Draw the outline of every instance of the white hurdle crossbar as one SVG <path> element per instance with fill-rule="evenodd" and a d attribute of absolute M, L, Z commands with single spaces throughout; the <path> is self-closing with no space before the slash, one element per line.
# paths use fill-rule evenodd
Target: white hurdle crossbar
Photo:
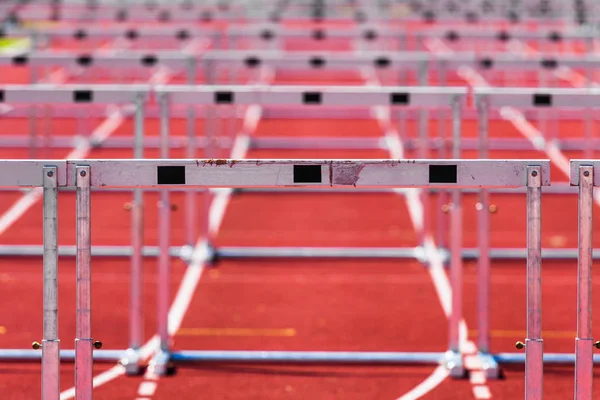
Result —
<path fill-rule="evenodd" d="M 345 188 L 450 188 L 527 187 L 528 280 L 528 350 L 525 355 L 527 400 L 538 399 L 532 393 L 541 393 L 542 376 L 541 317 L 541 222 L 541 187 L 550 185 L 550 164 L 548 160 L 270 160 L 266 159 L 246 160 L 225 159 L 216 161 L 207 159 L 177 160 L 115 160 L 19 160 L 0 161 L 0 187 L 44 187 L 44 226 L 45 238 L 44 267 L 44 308 L 43 375 L 45 399 L 55 398 L 58 387 L 58 338 L 55 331 L 58 324 L 57 301 L 56 188 L 75 188 L 77 192 L 77 333 L 75 357 L 76 399 L 91 399 L 92 383 L 93 348 L 98 346 L 93 340 L 90 322 L 92 309 L 90 287 L 92 276 L 90 225 L 91 188 L 105 189 L 119 187 L 136 189 L 153 188 L 240 188 L 247 187 L 280 188 L 294 187 Z M 447 361 L 446 353 L 357 352 L 181 351 L 172 353 L 160 346 L 158 352 L 164 356 L 163 361 L 219 361 L 325 363 L 418 363 L 435 364 Z M 167 365 L 151 364 L 156 373 L 165 373 Z M 460 315 L 460 310 L 453 309 L 453 314 Z"/>

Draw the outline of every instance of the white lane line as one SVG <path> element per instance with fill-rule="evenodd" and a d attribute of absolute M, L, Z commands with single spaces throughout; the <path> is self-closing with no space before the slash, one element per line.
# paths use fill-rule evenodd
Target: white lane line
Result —
<path fill-rule="evenodd" d="M 151 397 L 153 396 L 155 392 L 157 387 L 157 383 L 154 381 L 146 381 L 141 383 L 138 389 L 138 395 L 140 396 Z"/>
<path fill-rule="evenodd" d="M 405 394 L 396 400 L 415 400 L 420 398 L 424 396 L 442 383 L 448 376 L 448 371 L 446 367 L 442 366 L 438 366 L 425 380 L 420 383 L 410 391 Z"/>
<path fill-rule="evenodd" d="M 451 311 L 451 287 L 448 279 L 444 271 L 443 262 L 431 233 L 424 236 L 424 249 L 425 255 L 429 262 L 428 272 L 433 283 L 438 299 L 446 317 L 449 318 Z M 394 159 L 405 159 L 404 147 L 400 139 L 400 135 L 391 122 L 391 117 L 389 107 L 373 107 L 373 115 L 383 131 L 390 157 Z M 438 366 L 428 377 L 397 400 L 415 400 L 424 396 L 442 383 L 450 374 L 445 366 Z M 394 190 L 395 192 L 404 196 L 415 232 L 422 232 L 424 221 L 424 207 L 421 201 L 420 189 L 409 189 Z M 362 76 L 368 86 L 377 86 L 381 85 L 372 67 L 362 70 Z M 465 323 L 464 332 L 468 332 Z"/>
<path fill-rule="evenodd" d="M 426 234 L 424 238 L 424 251 L 429 264 L 428 272 L 433 283 L 441 306 L 447 318 L 450 317 L 452 306 L 452 288 L 449 280 L 444 270 L 443 263 L 439 251 L 431 234 Z M 391 158 L 398 159 L 404 158 L 404 147 L 400 139 L 400 135 L 393 126 L 389 111 L 385 112 L 379 111 L 377 119 L 385 135 Z M 403 191 L 413 226 L 416 232 L 422 232 L 424 228 L 423 223 L 424 206 L 421 200 L 420 189 L 409 189 Z M 459 331 L 459 346 L 463 354 L 469 353 L 477 354 L 477 347 L 473 341 L 467 340 L 468 334 L 468 327 L 464 318 L 460 320 Z M 430 51 L 435 51 L 439 55 L 452 55 L 452 50 L 439 40 L 426 43 Z M 436 370 L 425 380 L 429 382 L 428 391 L 423 394 L 417 393 L 423 395 L 432 390 L 448 376 L 448 371 L 444 368 L 447 376 L 442 379 L 436 374 L 441 374 Z M 365 70 L 367 82 L 372 85 L 379 84 L 373 69 Z M 486 385 L 484 374 L 484 382 L 480 385 L 489 391 Z M 473 393 L 476 399 L 480 399 L 477 394 L 474 389 Z M 420 385 L 409 393 L 413 393 Z M 438 379 L 433 379 L 434 374 Z M 477 370 L 481 370 L 480 364 Z"/>

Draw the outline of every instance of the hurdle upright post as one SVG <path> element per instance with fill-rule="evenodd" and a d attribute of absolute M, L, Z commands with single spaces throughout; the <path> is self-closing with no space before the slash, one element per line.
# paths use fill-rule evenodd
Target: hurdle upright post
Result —
<path fill-rule="evenodd" d="M 195 225 L 197 223 L 196 202 L 197 197 L 195 190 L 190 190 L 185 192 L 185 213 L 186 245 L 192 249 L 197 238 L 196 234 Z M 187 105 L 187 112 L 186 128 L 187 138 L 186 157 L 191 158 L 197 158 L 197 146 L 196 129 L 195 125 L 196 121 L 196 110 L 194 105 Z M 196 83 L 196 79 L 197 63 L 195 57 L 189 57 L 187 67 L 187 76 L 188 84 L 193 85 Z M 209 74 L 205 69 L 205 74 Z"/>
<path fill-rule="evenodd" d="M 463 276 L 462 265 L 462 197 L 460 188 L 452 188 L 452 203 L 450 223 L 450 237 L 451 267 L 450 276 L 452 289 L 451 312 L 449 320 L 449 348 L 447 356 L 446 365 L 452 377 L 459 378 L 464 376 L 464 369 L 460 346 L 461 342 L 460 337 L 460 328 L 462 317 Z M 457 160 L 460 159 L 462 126 L 461 111 L 461 96 L 455 96 L 452 101 L 452 110 L 453 158 Z"/>
<path fill-rule="evenodd" d="M 44 235 L 43 272 L 44 276 L 43 285 L 44 301 L 43 322 L 42 359 L 42 400 L 58 400 L 60 396 L 60 342 L 58 336 L 58 223 L 57 206 L 58 198 L 57 175 L 57 167 L 43 167 L 43 225 Z"/>
<path fill-rule="evenodd" d="M 485 372 L 488 378 L 499 378 L 499 369 L 498 364 L 490 354 L 490 240 L 489 191 L 485 188 L 481 188 L 479 192 L 478 227 L 478 246 L 480 251 L 478 261 L 477 281 L 478 329 L 478 341 L 479 357 L 482 364 L 482 368 Z M 479 147 L 479 157 L 485 159 L 489 157 L 489 104 L 486 97 L 477 98 L 478 127 Z"/>
<path fill-rule="evenodd" d="M 169 252 L 170 238 L 170 194 L 168 189 L 161 189 L 160 193 L 159 212 L 159 247 L 160 251 L 158 263 L 158 282 L 157 315 L 159 342 L 159 352 L 163 354 L 164 361 L 159 365 L 155 363 L 154 368 L 164 368 L 168 359 L 169 348 L 168 315 L 170 303 L 170 256 Z M 160 155 L 162 159 L 169 159 L 170 111 L 169 106 L 169 95 L 166 93 L 161 93 L 158 98 L 160 110 L 160 134 L 161 144 Z M 156 372 L 162 376 L 166 371 L 161 370 Z"/>
<path fill-rule="evenodd" d="M 577 319 L 577 336 L 575 346 L 575 400 L 591 400 L 593 392 L 593 355 L 594 341 L 592 337 L 592 267 L 593 261 L 592 257 L 593 249 L 593 210 L 594 170 L 593 166 L 580 165 L 577 171 L 579 178 L 578 214 L 578 276 Z"/>
<path fill-rule="evenodd" d="M 143 338 L 143 302 L 142 298 L 143 286 L 143 256 L 142 252 L 144 236 L 143 211 L 143 190 L 137 187 L 133 191 L 133 200 L 131 208 L 131 240 L 132 244 L 131 267 L 130 294 L 130 332 L 128 355 L 121 361 L 125 367 L 128 374 L 133 375 L 139 373 L 139 358 L 137 352 L 141 345 Z M 137 95 L 134 101 L 135 110 L 134 119 L 134 158 L 138 159 L 142 159 L 144 155 L 144 99 L 142 95 Z"/>
<path fill-rule="evenodd" d="M 541 246 L 541 195 L 542 169 L 537 166 L 528 166 L 527 171 L 527 277 L 527 336 L 525 346 L 525 400 L 541 400 L 543 396 L 543 350 L 542 327 L 542 278 L 541 269 L 542 265 Z"/>
<path fill-rule="evenodd" d="M 422 159 L 428 158 L 429 152 L 428 144 L 429 134 L 429 123 L 428 125 L 429 114 L 428 110 L 422 109 L 418 111 L 418 157 Z M 424 187 L 421 191 L 421 201 L 424 207 L 423 218 L 423 225 L 418 238 L 420 246 L 425 246 L 425 240 L 431 226 L 429 214 L 430 196 L 430 190 Z M 420 86 L 428 86 L 428 76 L 429 74 L 428 63 L 424 62 L 418 67 L 418 81 Z"/>
<path fill-rule="evenodd" d="M 75 170 L 76 176 L 76 232 L 77 240 L 76 273 L 77 277 L 76 286 L 76 328 L 75 351 L 75 400 L 90 400 L 92 396 L 92 386 L 93 364 L 91 328 L 91 256 L 90 213 L 90 166 L 77 166 Z"/>

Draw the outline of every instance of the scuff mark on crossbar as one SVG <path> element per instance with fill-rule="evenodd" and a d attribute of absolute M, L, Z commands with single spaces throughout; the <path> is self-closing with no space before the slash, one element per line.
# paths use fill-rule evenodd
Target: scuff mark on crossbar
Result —
<path fill-rule="evenodd" d="M 358 163 L 351 162 L 335 165 L 330 165 L 330 178 L 332 184 L 341 185 L 351 185 L 355 187 L 357 182 L 359 178 L 360 173 L 364 167 L 364 163 Z"/>

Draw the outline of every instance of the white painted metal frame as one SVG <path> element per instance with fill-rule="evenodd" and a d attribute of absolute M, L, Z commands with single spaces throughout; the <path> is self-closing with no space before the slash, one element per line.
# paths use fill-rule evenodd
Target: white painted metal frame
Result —
<path fill-rule="evenodd" d="M 450 188 L 527 187 L 528 220 L 528 276 L 537 277 L 541 269 L 541 186 L 550 186 L 550 164 L 548 160 L 284 160 L 187 159 L 131 160 L 117 159 L 113 160 L 50 160 L 0 161 L 0 187 L 44 187 L 44 211 L 45 250 L 44 254 L 45 302 L 44 324 L 46 339 L 42 346 L 47 346 L 44 355 L 43 381 L 48 383 L 43 389 L 50 399 L 58 389 L 57 348 L 58 339 L 55 334 L 58 321 L 56 268 L 57 244 L 56 231 L 57 189 L 71 187 L 77 190 L 77 334 L 75 356 L 76 399 L 91 399 L 92 383 L 93 343 L 91 327 L 91 270 L 90 207 L 92 187 L 102 190 L 118 187 L 136 188 L 206 188 L 264 187 L 275 188 L 304 187 L 336 188 Z M 165 361 L 234 361 L 265 362 L 280 361 L 293 362 L 398 363 L 411 362 L 436 364 L 444 360 L 444 353 L 300 352 L 226 351 L 186 351 L 171 353 L 161 343 L 160 350 L 166 357 Z M 539 352 L 526 354 L 527 369 L 542 371 L 541 347 Z M 529 316 L 532 310 L 536 312 L 533 322 L 538 320 L 540 303 L 534 295 L 532 304 L 528 302 Z M 527 379 L 527 392 L 532 393 L 540 389 L 541 380 Z M 166 364 L 152 366 L 157 373 L 166 373 Z M 168 288 L 169 275 L 162 272 L 160 277 Z M 160 240 L 163 246 L 169 241 L 167 236 Z M 23 177 L 14 171 L 24 171 Z M 168 200 L 164 191 L 162 200 Z"/>

